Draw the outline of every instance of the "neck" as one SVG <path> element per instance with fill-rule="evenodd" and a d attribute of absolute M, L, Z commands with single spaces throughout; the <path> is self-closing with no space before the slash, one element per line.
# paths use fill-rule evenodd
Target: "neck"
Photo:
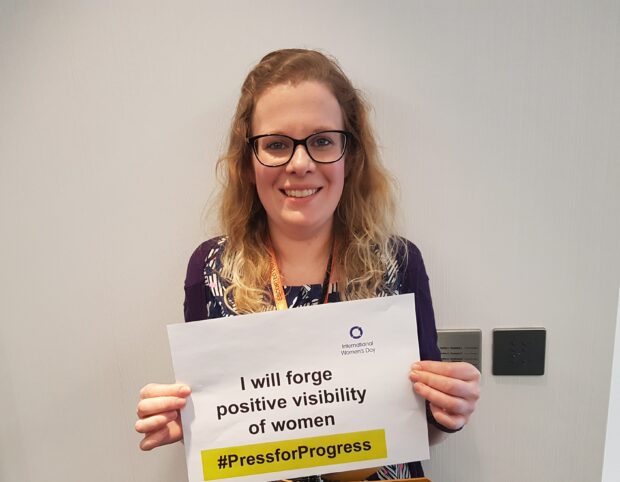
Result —
<path fill-rule="evenodd" d="M 290 286 L 308 284 L 319 284 L 323 282 L 332 244 L 332 229 L 331 225 L 317 232 L 305 235 L 296 234 L 292 235 L 270 225 L 269 230 L 271 241 L 284 284 Z"/>

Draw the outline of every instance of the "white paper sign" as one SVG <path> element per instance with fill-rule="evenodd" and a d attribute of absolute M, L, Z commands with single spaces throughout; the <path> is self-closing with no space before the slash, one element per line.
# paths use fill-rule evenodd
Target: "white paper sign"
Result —
<path fill-rule="evenodd" d="M 176 380 L 192 386 L 192 393 L 185 408 L 181 411 L 189 478 L 190 482 L 238 477 L 245 481 L 273 480 L 429 459 L 428 437 L 424 401 L 414 393 L 408 377 L 410 364 L 419 359 L 419 354 L 413 295 L 401 295 L 225 318 L 167 326 Z"/>

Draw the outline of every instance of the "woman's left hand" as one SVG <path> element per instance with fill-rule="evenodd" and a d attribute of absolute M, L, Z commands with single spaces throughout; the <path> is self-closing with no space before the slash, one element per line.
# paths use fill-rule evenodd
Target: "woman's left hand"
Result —
<path fill-rule="evenodd" d="M 480 396 L 480 373 L 473 365 L 463 362 L 443 362 L 426 360 L 414 363 L 411 368 L 410 377 L 415 391 L 430 402 L 430 409 L 436 421 L 448 429 L 455 430 L 462 428 L 468 421 L 475 408 L 476 403 Z"/>

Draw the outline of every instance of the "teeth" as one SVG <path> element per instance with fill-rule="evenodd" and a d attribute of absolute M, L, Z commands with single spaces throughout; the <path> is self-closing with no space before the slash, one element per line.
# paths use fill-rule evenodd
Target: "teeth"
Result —
<path fill-rule="evenodd" d="M 314 189 L 294 190 L 286 190 L 284 191 L 286 195 L 290 197 L 301 198 L 310 196 L 314 194 L 318 191 L 318 188 Z"/>

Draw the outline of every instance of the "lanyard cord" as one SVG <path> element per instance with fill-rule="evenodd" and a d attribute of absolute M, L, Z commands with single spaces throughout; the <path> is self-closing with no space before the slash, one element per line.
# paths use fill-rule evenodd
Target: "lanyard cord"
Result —
<path fill-rule="evenodd" d="M 276 257 L 271 245 L 269 245 L 269 251 L 271 263 L 271 273 L 270 278 L 272 291 L 277 311 L 288 309 L 288 306 L 282 283 L 282 277 L 278 267 Z M 335 241 L 332 241 L 332 244 L 322 287 L 321 299 L 322 299 L 321 303 L 328 303 L 328 293 L 329 287 L 332 283 L 333 265 L 333 260 L 335 248 Z"/>

